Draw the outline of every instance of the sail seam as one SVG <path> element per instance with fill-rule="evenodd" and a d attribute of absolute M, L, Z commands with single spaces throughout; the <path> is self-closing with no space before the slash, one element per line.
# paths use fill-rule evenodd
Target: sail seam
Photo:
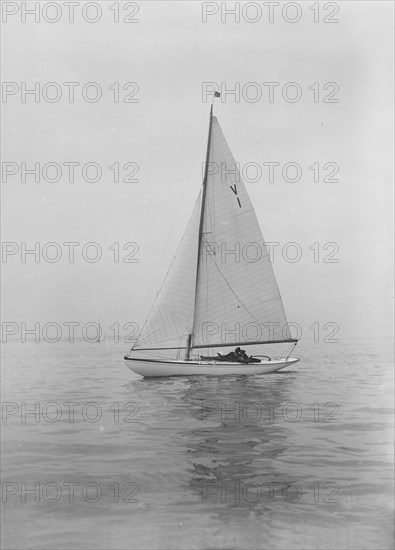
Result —
<path fill-rule="evenodd" d="M 218 272 L 221 276 L 230 289 L 231 291 L 238 301 L 251 317 L 257 321 L 260 324 L 260 320 L 252 313 L 249 310 L 244 304 L 237 294 L 235 292 L 230 284 L 220 269 L 217 263 L 213 257 L 212 259 L 216 268 Z"/>

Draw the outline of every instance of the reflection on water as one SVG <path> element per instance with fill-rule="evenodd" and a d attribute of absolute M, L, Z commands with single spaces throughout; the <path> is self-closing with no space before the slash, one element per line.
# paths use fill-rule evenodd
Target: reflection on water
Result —
<path fill-rule="evenodd" d="M 237 508 L 237 513 L 264 512 L 268 504 L 275 494 L 273 482 L 277 481 L 275 460 L 284 451 L 286 444 L 286 436 L 281 426 L 274 427 L 270 420 L 271 403 L 286 400 L 287 386 L 291 383 L 292 375 L 276 375 L 276 383 L 262 384 L 260 380 L 241 378 L 237 380 L 223 379 L 191 381 L 191 387 L 183 399 L 192 404 L 191 415 L 197 420 L 203 421 L 203 427 L 191 430 L 191 439 L 188 448 L 189 455 L 188 460 L 193 463 L 194 473 L 189 483 L 203 501 L 211 504 L 216 503 L 216 513 L 224 520 L 231 521 Z"/>
<path fill-rule="evenodd" d="M 13 414 L 3 424 L 3 480 L 18 484 L 55 482 L 96 483 L 104 492 L 95 504 L 78 495 L 72 503 L 67 492 L 57 503 L 21 499 L 19 492 L 3 502 L 3 548 L 111 548 L 115 549 L 204 548 L 392 548 L 392 466 L 391 395 L 390 356 L 383 355 L 383 347 L 374 343 L 350 345 L 341 349 L 322 346 L 301 351 L 305 359 L 291 370 L 253 378 L 171 378 L 144 380 L 128 372 L 121 359 L 123 350 L 85 344 L 31 347 L 13 346 L 8 357 L 3 399 L 17 403 L 60 403 L 63 412 L 71 399 L 79 402 L 74 423 L 64 415 L 59 422 L 22 422 Z M 99 422 L 90 422 L 81 416 L 82 403 L 96 402 L 103 412 Z M 137 488 L 133 499 L 127 499 L 131 487 Z M 119 486 L 120 498 L 115 500 L 115 486 Z"/>

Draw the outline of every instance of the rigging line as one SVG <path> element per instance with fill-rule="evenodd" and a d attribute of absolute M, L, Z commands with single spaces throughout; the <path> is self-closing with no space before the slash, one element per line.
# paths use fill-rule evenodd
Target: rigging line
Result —
<path fill-rule="evenodd" d="M 227 280 L 218 266 L 216 261 L 212 255 L 209 255 L 213 260 L 215 266 L 219 273 L 222 277 L 229 288 L 238 301 L 242 306 L 249 314 L 253 318 L 260 324 L 260 320 L 253 315 L 244 304 L 237 295 Z"/>
<path fill-rule="evenodd" d="M 185 183 L 180 197 L 178 203 L 175 214 L 174 215 L 173 220 L 167 239 L 162 251 L 162 256 L 160 262 L 163 257 L 165 251 L 169 241 L 175 225 L 177 217 L 181 208 L 182 202 L 190 182 L 193 169 L 195 168 L 197 157 L 204 139 L 203 134 L 200 142 L 195 152 L 194 159 L 188 176 Z"/>
<path fill-rule="evenodd" d="M 168 270 L 160 288 L 158 292 L 147 316 L 140 332 L 141 335 L 145 327 L 152 314 L 153 311 L 159 298 L 166 281 L 176 258 L 182 243 L 185 237 L 194 212 L 196 206 L 200 200 L 201 192 L 200 191 L 189 219 L 182 238 L 178 246 Z M 151 292 L 153 282 L 150 289 Z M 146 340 L 145 338 L 142 342 Z M 162 254 L 163 257 L 163 251 Z M 139 334 L 138 339 L 139 340 Z"/>
<path fill-rule="evenodd" d="M 196 148 L 193 160 L 188 177 L 186 179 L 183 188 L 170 229 L 165 243 L 162 249 L 162 253 L 159 260 L 154 273 L 157 273 L 159 268 L 161 264 L 171 236 L 173 232 L 177 217 L 181 208 L 182 203 L 186 192 L 189 187 L 191 179 L 192 171 L 194 170 L 201 147 L 204 140 L 204 136 L 203 133 L 198 146 Z M 155 282 L 155 276 L 147 293 L 143 306 L 143 311 L 145 310 L 148 300 Z M 152 310 L 152 306 L 147 316 L 142 329 L 143 330 L 147 320 L 151 314 Z M 159 291 L 160 292 L 162 288 L 163 283 Z M 154 303 L 155 305 L 156 300 L 155 298 Z M 176 253 L 176 255 L 178 251 L 178 247 Z"/>
<path fill-rule="evenodd" d="M 297 343 L 297 341 L 291 348 L 289 351 L 289 353 L 287 355 L 286 359 L 287 361 L 292 352 L 295 347 L 296 347 Z"/>

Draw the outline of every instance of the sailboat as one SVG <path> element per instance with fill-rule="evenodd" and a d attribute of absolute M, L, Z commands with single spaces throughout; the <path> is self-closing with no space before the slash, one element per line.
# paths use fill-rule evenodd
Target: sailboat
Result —
<path fill-rule="evenodd" d="M 102 343 L 105 339 L 105 334 L 102 329 L 101 326 L 100 322 L 99 320 L 98 327 L 98 335 L 96 340 L 95 343 Z"/>
<path fill-rule="evenodd" d="M 270 344 L 292 344 L 292 350 L 298 341 L 291 337 L 282 301 L 267 250 L 256 215 L 234 159 L 211 105 L 204 175 L 201 189 L 181 242 L 162 286 L 136 342 L 124 359 L 128 369 L 145 377 L 192 376 L 250 376 L 275 372 L 299 361 L 288 354 L 278 358 L 260 354 L 258 346 Z M 253 357 L 244 354 L 244 360 L 238 359 L 239 355 L 223 353 L 237 346 L 257 350 Z"/>

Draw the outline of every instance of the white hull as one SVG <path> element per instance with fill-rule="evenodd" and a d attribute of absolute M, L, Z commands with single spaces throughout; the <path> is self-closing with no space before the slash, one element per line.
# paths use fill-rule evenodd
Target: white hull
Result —
<path fill-rule="evenodd" d="M 297 358 L 286 358 L 247 364 L 231 362 L 227 363 L 226 362 L 180 361 L 172 361 L 144 360 L 125 357 L 125 362 L 127 367 L 134 372 L 145 377 L 189 376 L 249 376 L 265 374 L 275 372 L 299 361 Z"/>

